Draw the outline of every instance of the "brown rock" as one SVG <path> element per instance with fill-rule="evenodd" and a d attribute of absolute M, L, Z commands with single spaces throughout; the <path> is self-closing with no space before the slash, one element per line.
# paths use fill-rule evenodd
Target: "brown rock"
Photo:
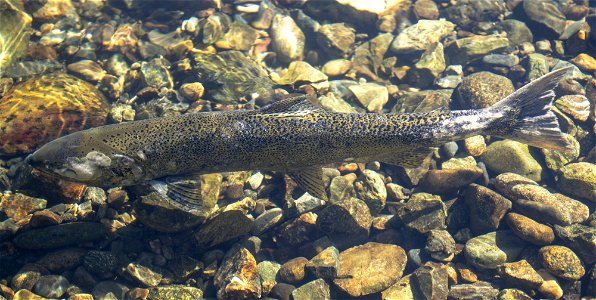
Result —
<path fill-rule="evenodd" d="M 318 254 L 314 257 L 306 264 L 305 268 L 311 272 L 315 277 L 325 279 L 333 279 L 336 277 L 339 266 L 339 252 L 337 248 L 333 246 L 330 246 Z"/>
<path fill-rule="evenodd" d="M 289 283 L 299 283 L 304 279 L 305 275 L 305 266 L 308 262 L 308 259 L 302 257 L 298 257 L 292 259 L 281 265 L 279 272 L 278 270 L 278 275 L 281 281 Z"/>
<path fill-rule="evenodd" d="M 22 289 L 15 293 L 13 298 L 11 299 L 14 300 L 46 300 L 46 298 L 42 297 L 31 292 L 27 290 Z"/>
<path fill-rule="evenodd" d="M 49 210 L 44 210 L 40 211 L 34 212 L 29 222 L 29 225 L 34 228 L 38 227 L 42 227 L 60 224 L 62 222 L 62 218 L 60 216 L 53 212 Z"/>
<path fill-rule="evenodd" d="M 36 21 L 43 22 L 49 22 L 54 20 L 58 18 L 67 16 L 74 17 L 76 16 L 76 12 L 71 0 L 49 0 L 46 2 L 41 2 L 45 4 L 31 14 Z"/>
<path fill-rule="evenodd" d="M 430 0 L 418 0 L 414 3 L 413 10 L 414 13 L 418 19 L 427 19 L 434 20 L 438 19 L 439 15 L 439 10 L 436 3 L 434 1 Z"/>
<path fill-rule="evenodd" d="M 500 275 L 513 285 L 525 289 L 535 289 L 539 287 L 543 284 L 544 280 L 532 267 L 526 260 L 521 260 L 521 261 L 503 264 L 498 270 Z"/>
<path fill-rule="evenodd" d="M 311 212 L 302 214 L 296 218 L 286 222 L 280 226 L 280 228 L 273 237 L 274 242 L 283 246 L 297 246 L 302 244 L 317 237 L 317 225 L 318 218 L 316 214 Z"/>
<path fill-rule="evenodd" d="M 47 254 L 37 261 L 37 265 L 38 264 L 53 272 L 62 271 L 73 269 L 80 265 L 83 257 L 87 252 L 85 249 L 79 248 L 67 248 L 51 252 Z"/>
<path fill-rule="evenodd" d="M 424 297 L 424 299 L 446 299 L 448 294 L 448 277 L 447 268 L 443 265 L 430 262 L 414 271 L 413 282 Z"/>
<path fill-rule="evenodd" d="M 456 263 L 456 270 L 459 276 L 462 280 L 466 282 L 473 283 L 478 281 L 478 277 L 477 275 L 472 268 L 460 263 Z"/>
<path fill-rule="evenodd" d="M 318 228 L 329 236 L 332 241 L 340 242 L 341 241 L 350 241 L 352 245 L 365 241 L 368 237 L 373 218 L 367 205 L 363 201 L 356 198 L 350 198 L 327 206 L 318 213 L 318 217 L 316 221 Z"/>
<path fill-rule="evenodd" d="M 578 66 L 581 69 L 587 72 L 592 72 L 596 71 L 596 59 L 595 59 L 591 56 L 590 55 L 585 53 L 581 53 L 571 60 L 571 62 Z"/>
<path fill-rule="evenodd" d="M 7 217 L 12 218 L 16 221 L 18 221 L 24 218 L 29 214 L 36 211 L 41 210 L 45 208 L 47 204 L 47 200 L 36 198 L 30 197 L 26 195 L 18 193 L 6 192 L 0 194 L 0 212 L 3 212 Z"/>
<path fill-rule="evenodd" d="M 555 237 L 554 232 L 552 228 L 546 225 L 541 224 L 529 218 L 519 214 L 515 213 L 508 213 L 506 217 L 507 223 L 512 231 L 519 237 L 524 240 L 536 245 L 548 245 L 553 242 Z"/>
<path fill-rule="evenodd" d="M 544 246 L 539 251 L 539 256 L 543 266 L 547 270 L 552 274 L 558 277 L 568 280 L 578 280 L 585 274 L 585 270 L 580 260 L 574 252 L 568 248 L 563 246 Z"/>
<path fill-rule="evenodd" d="M 218 289 L 217 294 L 218 298 L 231 299 L 252 299 L 261 297 L 261 285 L 256 266 L 257 266 L 254 256 L 246 249 L 242 248 L 231 255 L 222 262 L 221 266 L 214 275 L 214 284 Z"/>
<path fill-rule="evenodd" d="M 501 221 L 507 212 L 511 209 L 512 205 L 511 201 L 510 201 L 499 194 L 483 186 L 475 184 L 471 184 L 465 193 L 465 202 L 470 209 L 470 226 L 474 232 L 483 233 L 498 229 Z"/>
<path fill-rule="evenodd" d="M 548 299 L 560 299 L 563 295 L 563 291 L 556 278 L 549 273 L 549 272 L 544 269 L 537 270 L 537 272 L 544 280 L 542 284 L 538 289 L 541 294 Z"/>
<path fill-rule="evenodd" d="M 381 244 L 370 242 L 363 245 L 350 248 L 340 253 L 340 266 L 337 277 L 334 281 L 335 285 L 341 290 L 354 297 L 364 296 L 382 291 L 397 282 L 403 273 L 407 259 L 406 253 L 400 246 Z"/>

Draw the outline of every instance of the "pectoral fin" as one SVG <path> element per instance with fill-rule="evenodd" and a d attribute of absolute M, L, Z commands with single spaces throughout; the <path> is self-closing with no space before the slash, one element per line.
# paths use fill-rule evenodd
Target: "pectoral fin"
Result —
<path fill-rule="evenodd" d="M 300 170 L 301 171 L 288 172 L 287 175 L 291 177 L 295 182 L 307 192 L 313 196 L 323 200 L 327 201 L 327 196 L 323 182 L 323 177 L 322 168 L 318 167 L 309 168 Z"/>
<path fill-rule="evenodd" d="M 149 182 L 153 189 L 168 202 L 177 208 L 187 211 L 198 210 L 204 209 L 202 206 L 202 199 L 200 190 L 201 184 L 199 176 L 187 177 L 180 177 L 177 176 L 173 177 L 166 177 L 161 180 L 153 180 Z"/>
<path fill-rule="evenodd" d="M 432 154 L 433 148 L 425 147 L 420 147 L 418 148 L 410 149 L 406 149 L 397 153 L 393 153 L 385 155 L 382 157 L 378 158 L 379 161 L 390 165 L 406 167 L 407 168 L 415 168 L 421 166 L 422 162 L 428 157 Z"/>

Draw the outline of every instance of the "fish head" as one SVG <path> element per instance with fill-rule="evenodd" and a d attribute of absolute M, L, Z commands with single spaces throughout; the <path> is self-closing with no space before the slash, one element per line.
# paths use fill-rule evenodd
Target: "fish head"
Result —
<path fill-rule="evenodd" d="M 96 139 L 90 139 L 83 130 L 60 138 L 46 144 L 26 158 L 26 163 L 45 173 L 58 178 L 82 183 L 93 186 L 104 187 L 109 187 L 130 185 L 141 182 L 145 173 L 141 164 L 133 158 L 117 152 L 104 142 Z"/>

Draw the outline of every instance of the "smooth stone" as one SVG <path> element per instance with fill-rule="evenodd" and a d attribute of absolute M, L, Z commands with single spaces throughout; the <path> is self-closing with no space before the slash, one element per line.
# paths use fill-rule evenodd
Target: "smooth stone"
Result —
<path fill-rule="evenodd" d="M 452 158 L 442 164 L 441 170 L 429 170 L 426 175 L 419 184 L 419 186 L 423 191 L 435 194 L 451 193 L 457 191 L 458 189 L 466 187 L 481 177 L 483 173 L 482 169 L 477 166 L 474 158 L 471 156 L 467 158 Z"/>
<path fill-rule="evenodd" d="M 262 261 L 257 264 L 257 272 L 259 276 L 262 288 L 263 294 L 269 294 L 270 292 L 277 283 L 276 276 L 281 266 L 281 265 L 275 262 L 269 261 Z"/>
<path fill-rule="evenodd" d="M 431 257 L 437 260 L 446 262 L 452 260 L 456 249 L 455 241 L 448 231 L 444 230 L 431 230 L 428 234 L 425 247 L 425 251 L 430 254 Z"/>
<path fill-rule="evenodd" d="M 596 165 L 588 162 L 580 162 L 566 165 L 559 170 L 557 185 L 562 191 L 571 195 L 592 201 L 592 202 L 596 202 Z"/>
<path fill-rule="evenodd" d="M 524 43 L 531 43 L 534 38 L 532 32 L 524 22 L 514 19 L 507 19 L 500 22 L 496 25 L 497 28 L 507 32 L 507 36 L 512 46 L 513 45 L 518 46 Z"/>
<path fill-rule="evenodd" d="M 220 267 L 214 274 L 214 284 L 217 288 L 217 294 L 218 298 L 232 298 L 236 299 L 255 298 L 260 298 L 262 293 L 261 283 L 257 271 L 257 264 L 253 255 L 246 248 L 241 248 L 240 250 L 236 250 L 233 254 L 224 259 Z"/>
<path fill-rule="evenodd" d="M 475 36 L 459 39 L 452 43 L 446 47 L 445 53 L 450 59 L 450 64 L 466 65 L 481 58 L 486 55 L 502 49 L 508 47 L 510 42 L 506 37 L 502 37 L 498 35 L 475 35 Z"/>
<path fill-rule="evenodd" d="M 322 66 L 321 71 L 328 76 L 331 77 L 341 76 L 347 73 L 352 67 L 352 62 L 346 59 L 334 59 L 336 60 L 331 60 L 327 62 Z"/>
<path fill-rule="evenodd" d="M 249 233 L 252 229 L 253 221 L 245 215 L 244 211 L 238 210 L 229 210 L 221 213 L 210 219 L 200 227 L 198 231 L 194 235 L 196 240 L 201 247 L 205 248 L 209 248 L 237 238 Z"/>
<path fill-rule="evenodd" d="M 555 101 L 555 106 L 561 110 L 561 111 L 570 116 L 574 119 L 578 121 L 583 122 L 587 121 L 590 115 L 591 111 L 591 105 L 589 101 L 586 96 L 577 94 L 578 95 L 565 95 L 561 97 Z"/>
<path fill-rule="evenodd" d="M 332 93 L 328 93 L 327 95 L 319 97 L 320 104 L 324 109 L 335 112 L 348 113 L 355 113 L 358 111 L 354 107 L 347 102 L 341 98 L 337 97 Z M 329 77 L 331 75 L 326 73 Z"/>
<path fill-rule="evenodd" d="M 422 234 L 429 232 L 434 229 L 446 229 L 445 220 L 447 216 L 447 211 L 445 205 L 439 196 L 423 193 L 417 193 L 412 195 L 406 204 L 397 210 L 397 215 L 407 228 L 414 230 Z"/>
<path fill-rule="evenodd" d="M 555 238 L 554 232 L 552 228 L 546 225 L 541 224 L 529 218 L 519 214 L 513 213 L 508 213 L 506 219 L 507 223 L 509 227 L 516 235 L 522 239 L 535 245 L 547 245 L 552 244 Z"/>
<path fill-rule="evenodd" d="M 471 239 L 466 242 L 464 251 L 466 259 L 470 264 L 481 269 L 495 269 L 504 263 L 514 261 L 519 255 L 525 246 L 525 242 L 517 237 L 511 231 L 503 230 L 501 231 L 491 232 Z"/>
<path fill-rule="evenodd" d="M 422 112 L 429 112 L 449 105 L 451 94 L 447 92 L 439 90 L 422 90 L 424 91 L 410 92 L 398 97 L 396 105 L 392 108 L 391 112 L 403 113 Z"/>
<path fill-rule="evenodd" d="M 386 87 L 375 83 L 365 83 L 363 84 L 350 86 L 349 89 L 351 91 L 362 106 L 367 109 L 368 112 L 376 112 L 378 113 L 382 111 L 383 107 L 388 101 L 389 96 L 388 91 Z"/>
<path fill-rule="evenodd" d="M 277 229 L 273 237 L 273 241 L 279 245 L 294 247 L 315 239 L 318 235 L 318 229 L 320 217 L 311 212 L 305 213 L 280 225 L 278 231 Z"/>
<path fill-rule="evenodd" d="M 422 87 L 428 87 L 432 85 L 435 79 L 439 77 L 446 67 L 446 65 L 443 44 L 438 42 L 431 45 L 425 51 L 412 69 L 408 71 L 407 80 L 414 85 Z"/>
<path fill-rule="evenodd" d="M 489 107 L 496 103 L 515 91 L 512 81 L 506 77 L 489 72 L 483 71 L 464 76 L 461 84 L 457 87 L 454 93 L 461 107 L 465 109 L 471 108 L 476 109 Z"/>
<path fill-rule="evenodd" d="M 527 17 L 537 25 L 534 31 L 536 32 L 549 33 L 551 37 L 558 37 L 563 33 L 566 26 L 566 19 L 563 13 L 560 11 L 558 3 L 552 0 L 528 0 L 521 3 L 521 8 Z"/>
<path fill-rule="evenodd" d="M 570 60 L 570 61 L 576 65 L 581 69 L 584 71 L 589 72 L 595 72 L 596 70 L 596 59 L 588 54 L 586 53 L 581 53 L 577 55 L 577 56 Z"/>
<path fill-rule="evenodd" d="M 353 297 L 357 297 L 377 293 L 382 291 L 394 284 L 402 275 L 406 264 L 407 258 L 405 251 L 399 246 L 370 242 L 363 245 L 350 248 L 340 253 L 340 261 L 339 270 L 336 279 L 332 280 L 339 289 Z"/>
<path fill-rule="evenodd" d="M 577 256 L 571 249 L 563 246 L 546 246 L 539 249 L 539 257 L 543 267 L 552 274 L 560 278 L 567 280 L 578 280 L 585 275 L 585 270 L 580 259 Z"/>
<path fill-rule="evenodd" d="M 305 35 L 293 19 L 289 16 L 281 14 L 277 14 L 273 18 L 271 26 L 271 34 L 272 42 L 271 42 L 273 51 L 278 54 L 279 58 L 282 62 L 290 62 L 301 58 L 303 55 L 305 43 Z"/>
<path fill-rule="evenodd" d="M 444 9 L 442 16 L 451 20 L 458 25 L 458 28 L 476 33 L 476 31 L 484 31 L 482 24 L 496 21 L 501 18 L 507 11 L 507 7 L 504 1 L 489 1 L 467 0 L 460 0 Z"/>
<path fill-rule="evenodd" d="M 191 83 L 186 83 L 181 85 L 180 88 L 180 92 L 182 96 L 191 101 L 195 101 L 200 99 L 203 95 L 205 90 L 204 86 L 199 82 L 193 82 Z"/>
<path fill-rule="evenodd" d="M 31 292 L 23 289 L 16 292 L 13 297 L 12 300 L 46 300 L 46 298 L 42 297 Z"/>
<path fill-rule="evenodd" d="M 384 177 L 380 174 L 374 171 L 368 169 L 364 169 L 360 177 L 355 181 L 354 185 L 358 198 L 365 202 L 369 208 L 372 215 L 376 215 L 380 213 L 385 206 L 387 198 L 387 191 L 385 186 Z"/>
<path fill-rule="evenodd" d="M 532 300 L 532 297 L 522 291 L 518 289 L 506 288 L 508 289 L 505 289 L 501 290 L 497 296 L 497 300 Z"/>
<path fill-rule="evenodd" d="M 47 269 L 35 264 L 32 264 L 23 266 L 10 280 L 10 284 L 13 290 L 32 290 L 39 279 L 42 275 L 46 275 L 48 273 Z"/>
<path fill-rule="evenodd" d="M 470 210 L 470 224 L 471 228 L 474 232 L 481 233 L 493 231 L 499 228 L 501 222 L 507 213 L 507 212 L 511 210 L 512 204 L 509 200 L 497 193 L 483 186 L 475 184 L 471 184 L 465 193 L 465 202 Z"/>
<path fill-rule="evenodd" d="M 14 242 L 19 247 L 27 249 L 50 249 L 91 242 L 103 239 L 107 236 L 107 231 L 103 225 L 99 223 L 74 222 L 25 231 L 16 236 Z"/>
<path fill-rule="evenodd" d="M 408 274 L 410 275 L 405 276 L 400 279 L 393 285 L 382 292 L 381 297 L 384 300 L 410 299 L 422 299 L 421 293 L 418 288 L 414 286 L 413 274 Z"/>
<path fill-rule="evenodd" d="M 95 299 L 101 299 L 99 300 L 106 299 L 124 299 L 129 289 L 128 287 L 122 284 L 118 283 L 114 281 L 103 281 L 96 284 L 92 291 L 92 294 Z"/>
<path fill-rule="evenodd" d="M 292 293 L 296 288 L 296 287 L 290 284 L 282 283 L 277 283 L 273 288 L 268 296 L 276 298 L 280 300 L 291 300 L 291 297 Z"/>
<path fill-rule="evenodd" d="M 413 274 L 413 282 L 423 296 L 424 299 L 446 299 L 449 291 L 448 286 L 448 272 L 446 266 L 434 263 L 426 263 L 425 265 L 415 270 Z"/>
<path fill-rule="evenodd" d="M 528 54 L 525 63 L 527 71 L 526 76 L 526 80 L 530 81 L 534 80 L 548 73 L 549 71 L 549 58 L 543 54 L 535 53 L 531 53 L 533 54 Z"/>
<path fill-rule="evenodd" d="M 37 295 L 48 298 L 59 298 L 63 296 L 70 284 L 68 280 L 64 276 L 58 275 L 45 275 L 40 277 L 35 286 L 33 290 Z"/>
<path fill-rule="evenodd" d="M 315 34 L 318 45 L 330 58 L 347 58 L 354 48 L 355 40 L 355 30 L 347 26 L 343 23 L 333 23 L 331 24 L 326 24 L 319 27 Z"/>
<path fill-rule="evenodd" d="M 266 211 L 260 215 L 255 219 L 253 223 L 252 234 L 257 236 L 263 234 L 268 230 L 281 222 L 283 218 L 283 210 L 279 208 L 273 208 Z"/>
<path fill-rule="evenodd" d="M 153 287 L 149 289 L 148 299 L 161 300 L 177 299 L 182 300 L 186 300 L 203 299 L 203 291 L 200 289 L 195 287 L 182 285 L 167 285 L 163 286 Z"/>
<path fill-rule="evenodd" d="M 476 157 L 478 157 L 484 154 L 486 150 L 487 145 L 486 144 L 484 136 L 480 135 L 475 136 L 464 139 L 464 148 L 469 155 Z"/>
<path fill-rule="evenodd" d="M 126 269 L 126 273 L 134 279 L 143 285 L 147 287 L 153 287 L 158 286 L 164 276 L 148 267 L 135 262 L 132 262 L 127 265 Z"/>
<path fill-rule="evenodd" d="M 327 234 L 332 241 L 343 241 L 353 245 L 360 243 L 367 239 L 369 234 L 372 221 L 372 217 L 368 207 L 365 202 L 356 198 L 352 198 L 337 202 L 327 206 L 320 211 L 316 220 L 317 227 L 323 232 Z"/>
<path fill-rule="evenodd" d="M 308 300 L 313 299 L 330 300 L 331 296 L 330 287 L 324 279 L 317 279 L 307 283 L 296 289 L 292 293 L 292 299 L 297 300 Z"/>
<path fill-rule="evenodd" d="M 537 289 L 542 295 L 548 299 L 560 299 L 563 295 L 563 291 L 561 287 L 556 278 L 552 275 L 545 269 L 540 269 L 536 272 L 543 278 L 543 282 L 541 286 Z"/>
<path fill-rule="evenodd" d="M 278 272 L 278 275 L 281 281 L 288 283 L 298 283 L 302 281 L 305 277 L 305 267 L 309 260 L 303 257 L 297 257 L 292 259 L 291 259 L 286 262 L 282 264 Z"/>
<path fill-rule="evenodd" d="M 449 291 L 448 299 L 458 300 L 473 299 L 493 299 L 499 294 L 499 290 L 493 287 L 489 283 L 480 281 L 472 284 L 464 284 L 452 285 Z"/>
<path fill-rule="evenodd" d="M 434 1 L 430 0 L 417 0 L 414 4 L 413 8 L 412 8 L 414 13 L 418 19 L 423 19 L 434 20 L 438 19 L 439 15 L 439 10 L 437 5 Z"/>
<path fill-rule="evenodd" d="M 339 251 L 336 247 L 332 246 L 322 251 L 311 259 L 305 266 L 306 270 L 307 270 L 317 278 L 326 279 L 333 279 L 336 277 L 339 267 Z"/>
<path fill-rule="evenodd" d="M 509 67 L 509 68 L 519 64 L 519 59 L 518 57 L 514 55 L 496 54 L 491 54 L 487 55 L 482 58 L 482 62 L 491 65 Z"/>
<path fill-rule="evenodd" d="M 444 20 L 420 20 L 415 24 L 401 31 L 399 35 L 393 40 L 390 47 L 393 52 L 397 54 L 406 54 L 426 50 L 434 43 L 438 42 L 447 36 L 450 35 L 455 27 L 455 24 Z"/>
<path fill-rule="evenodd" d="M 498 269 L 499 274 L 507 281 L 514 286 L 529 290 L 536 289 L 542 285 L 544 281 L 542 277 L 538 273 L 526 260 L 522 260 L 510 263 L 506 263 Z"/>
<path fill-rule="evenodd" d="M 42 266 L 52 272 L 63 272 L 67 270 L 73 269 L 80 265 L 84 256 L 87 252 L 87 250 L 80 248 L 64 248 L 47 253 L 36 262 L 37 264 Z"/>
<path fill-rule="evenodd" d="M 587 226 L 579 224 L 573 224 L 569 226 L 564 226 L 554 225 L 554 230 L 556 235 L 564 244 L 572 249 L 581 257 L 583 261 L 589 264 L 596 262 L 596 227 L 592 226 Z"/>
<path fill-rule="evenodd" d="M 294 61 L 289 64 L 288 69 L 281 72 L 277 77 L 273 76 L 272 77 L 275 82 L 282 85 L 294 85 L 298 83 L 305 84 L 313 84 L 317 83 L 326 82 L 328 79 L 327 75 L 326 75 L 317 69 L 313 67 L 308 63 L 303 61 Z"/>
<path fill-rule="evenodd" d="M 543 180 L 542 179 L 543 168 L 542 167 L 531 154 L 527 145 L 511 140 L 502 140 L 490 144 L 482 157 L 482 161 L 485 163 L 489 170 L 498 174 L 511 172 L 522 175 L 530 179 L 537 181 Z"/>
<path fill-rule="evenodd" d="M 91 60 L 80 60 L 82 61 L 75 62 L 67 65 L 67 70 L 72 73 L 88 81 L 97 82 L 101 80 L 107 72 L 96 62 Z"/>

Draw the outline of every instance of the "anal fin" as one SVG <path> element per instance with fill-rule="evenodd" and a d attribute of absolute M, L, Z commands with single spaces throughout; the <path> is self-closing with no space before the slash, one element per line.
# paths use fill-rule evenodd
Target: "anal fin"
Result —
<path fill-rule="evenodd" d="M 328 200 L 323 183 L 323 177 L 322 168 L 318 167 L 313 167 L 311 168 L 303 169 L 298 171 L 288 172 L 287 175 L 291 178 L 301 187 L 307 192 L 313 196 L 326 201 Z"/>

